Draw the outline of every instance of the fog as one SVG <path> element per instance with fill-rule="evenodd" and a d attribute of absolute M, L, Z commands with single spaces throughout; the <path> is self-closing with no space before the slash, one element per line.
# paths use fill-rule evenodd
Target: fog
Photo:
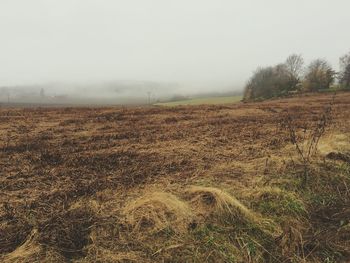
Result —
<path fill-rule="evenodd" d="M 339 57 L 350 50 L 350 35 L 348 31 L 350 3 L 348 0 L 243 0 L 106 0 L 0 0 L 0 87 L 17 87 L 17 90 L 32 89 L 35 93 L 44 86 L 52 96 L 83 91 L 91 97 L 100 96 L 109 90 L 113 91 L 122 89 L 125 97 L 144 96 L 150 90 L 159 97 L 185 94 L 238 91 L 243 89 L 244 83 L 257 66 L 271 65 L 284 61 L 289 54 L 294 53 L 302 54 L 307 63 L 314 58 L 327 58 L 337 70 Z"/>

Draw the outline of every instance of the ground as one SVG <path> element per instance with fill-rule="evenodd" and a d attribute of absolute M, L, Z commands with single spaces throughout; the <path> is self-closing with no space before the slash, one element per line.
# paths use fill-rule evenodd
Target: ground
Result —
<path fill-rule="evenodd" d="M 350 93 L 339 93 L 334 97 L 330 94 L 320 94 L 254 103 L 170 107 L 52 108 L 0 108 L 0 261 L 5 262 L 350 262 L 350 157 Z M 292 116 L 297 134 L 300 130 L 300 138 L 322 120 L 327 108 L 331 108 L 325 132 L 318 143 L 317 152 L 308 163 L 304 164 L 291 142 L 290 131 L 284 126 L 287 116 Z M 303 172 L 307 164 L 307 177 Z"/>

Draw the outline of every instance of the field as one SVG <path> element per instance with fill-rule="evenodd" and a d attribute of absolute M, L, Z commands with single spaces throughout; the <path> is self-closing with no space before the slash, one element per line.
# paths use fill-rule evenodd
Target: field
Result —
<path fill-rule="evenodd" d="M 330 93 L 254 103 L 171 107 L 89 108 L 0 108 L 0 262 L 350 262 L 350 93 L 338 93 L 334 99 Z M 304 136 L 319 128 L 322 132 L 315 154 L 305 163 L 293 144 L 293 130 L 302 146 L 308 143 Z M 286 125 L 288 117 L 292 115 L 294 126 Z"/>
<path fill-rule="evenodd" d="M 159 106 L 171 106 L 190 105 L 205 105 L 230 104 L 239 102 L 242 98 L 242 96 L 224 96 L 222 97 L 216 97 L 200 98 L 196 98 L 192 99 L 175 101 L 161 103 L 157 103 L 154 105 Z"/>

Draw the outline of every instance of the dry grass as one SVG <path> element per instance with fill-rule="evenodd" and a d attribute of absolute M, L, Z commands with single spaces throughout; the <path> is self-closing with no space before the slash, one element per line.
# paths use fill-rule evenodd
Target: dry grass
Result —
<path fill-rule="evenodd" d="M 349 230 L 350 206 L 350 150 L 349 133 L 350 93 L 344 93 L 336 96 L 333 112 L 333 125 L 319 141 L 319 154 L 315 155 L 309 168 L 309 181 L 301 188 L 300 175 L 302 167 L 288 141 L 288 134 L 277 127 L 280 117 L 287 111 L 295 116 L 297 128 L 317 122 L 319 115 L 332 98 L 327 94 L 254 103 L 215 106 L 128 108 L 62 108 L 0 109 L 0 262 L 244 262 L 348 262 L 350 258 L 350 234 Z"/>
<path fill-rule="evenodd" d="M 28 236 L 25 242 L 10 253 L 7 254 L 1 258 L 2 262 L 13 263 L 17 263 L 22 262 L 20 263 L 41 262 L 64 262 L 65 258 L 59 253 L 52 249 L 48 249 L 39 244 L 38 239 L 38 232 L 35 228 Z"/>
<path fill-rule="evenodd" d="M 129 203 L 125 207 L 123 213 L 125 217 L 126 223 L 132 227 L 132 231 L 135 235 L 147 233 L 156 233 L 165 229 L 169 228 L 178 233 L 185 233 L 193 219 L 193 215 L 189 206 L 184 202 L 178 199 L 175 195 L 163 192 L 155 192 L 153 193 L 148 193 Z"/>
<path fill-rule="evenodd" d="M 89 249 L 89 254 L 83 259 L 76 261 L 77 263 L 80 262 L 95 262 L 112 263 L 133 262 L 144 262 L 148 263 L 149 261 L 141 254 L 143 253 L 132 252 L 134 251 L 126 252 L 114 252 L 108 249 L 100 248 L 96 247 L 92 247 Z"/>
<path fill-rule="evenodd" d="M 237 220 L 241 222 L 256 221 L 256 216 L 246 207 L 234 197 L 222 190 L 217 188 L 211 187 L 195 186 L 191 186 L 187 191 L 191 198 L 191 202 L 196 209 L 202 216 L 207 216 L 213 213 L 224 214 L 228 214 Z"/>

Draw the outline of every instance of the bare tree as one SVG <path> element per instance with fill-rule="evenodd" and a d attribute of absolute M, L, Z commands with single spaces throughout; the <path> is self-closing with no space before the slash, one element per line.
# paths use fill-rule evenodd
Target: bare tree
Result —
<path fill-rule="evenodd" d="M 339 81 L 342 86 L 346 88 L 350 88 L 350 51 L 349 53 L 343 56 L 339 59 L 340 65 Z"/>
<path fill-rule="evenodd" d="M 5 97 L 7 98 L 7 103 L 10 103 L 10 90 L 8 88 L 4 87 L 3 86 L 0 90 L 0 97 L 4 96 Z"/>
<path fill-rule="evenodd" d="M 45 98 L 45 92 L 44 88 L 41 88 L 40 92 L 40 96 L 41 98 Z"/>
<path fill-rule="evenodd" d="M 148 91 L 147 93 L 148 99 L 148 105 L 152 104 L 151 103 L 151 98 L 152 92 Z"/>
<path fill-rule="evenodd" d="M 340 63 L 340 70 L 342 71 L 346 69 L 346 68 L 350 63 L 350 52 L 344 55 L 345 56 L 340 57 L 339 61 Z"/>
<path fill-rule="evenodd" d="M 293 54 L 286 59 L 285 64 L 287 70 L 290 74 L 292 78 L 299 81 L 302 71 L 304 63 L 304 60 L 301 55 Z"/>

